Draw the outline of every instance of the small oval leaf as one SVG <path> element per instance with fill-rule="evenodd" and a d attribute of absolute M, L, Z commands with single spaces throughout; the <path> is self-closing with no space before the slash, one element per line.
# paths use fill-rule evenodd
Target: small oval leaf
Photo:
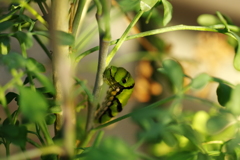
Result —
<path fill-rule="evenodd" d="M 233 121 L 232 117 L 228 114 L 220 114 L 222 115 L 217 115 L 212 117 L 207 121 L 206 125 L 207 131 L 211 134 L 217 134 L 219 133 L 228 127 L 231 122 Z"/>
<path fill-rule="evenodd" d="M 180 64 L 173 60 L 169 59 L 163 61 L 163 70 L 162 69 L 158 71 L 164 71 L 162 72 L 164 73 L 168 76 L 172 83 L 176 91 L 178 91 L 182 90 L 183 86 L 183 82 L 184 76 L 183 70 Z"/>
<path fill-rule="evenodd" d="M 198 24 L 202 25 L 203 26 L 209 26 L 219 24 L 221 23 L 219 19 L 215 16 L 210 14 L 203 14 L 199 16 L 197 20 Z"/>
<path fill-rule="evenodd" d="M 164 8 L 163 24 L 163 26 L 165 26 L 169 23 L 172 18 L 172 7 L 171 3 L 166 0 L 162 0 L 162 1 Z"/>
<path fill-rule="evenodd" d="M 207 85 L 212 79 L 212 77 L 205 73 L 201 73 L 203 74 L 200 74 L 193 79 L 191 83 L 191 87 L 194 89 L 201 89 Z"/>
<path fill-rule="evenodd" d="M 27 49 L 31 47 L 32 47 L 33 43 L 33 41 L 32 34 L 29 32 L 26 33 L 21 31 L 18 31 L 14 33 L 13 37 L 17 38 L 20 44 L 20 45 L 25 44 L 26 48 Z"/>
<path fill-rule="evenodd" d="M 217 89 L 217 95 L 218 101 L 220 105 L 225 106 L 227 103 L 229 101 L 232 90 L 233 89 L 229 86 L 223 83 L 219 83 L 219 85 Z"/>

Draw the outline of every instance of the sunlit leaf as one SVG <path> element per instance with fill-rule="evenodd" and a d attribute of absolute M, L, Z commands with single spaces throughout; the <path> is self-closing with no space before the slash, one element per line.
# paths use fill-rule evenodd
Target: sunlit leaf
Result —
<path fill-rule="evenodd" d="M 192 80 L 191 85 L 192 88 L 197 89 L 201 89 L 207 85 L 212 79 L 212 77 L 205 73 L 201 73 L 203 74 L 200 74 Z"/>
<path fill-rule="evenodd" d="M 10 38 L 7 36 L 4 36 L 0 37 L 0 54 L 6 55 L 9 51 L 10 49 Z"/>
<path fill-rule="evenodd" d="M 140 9 L 145 12 L 151 10 L 158 1 L 159 0 L 141 0 L 140 3 Z"/>
<path fill-rule="evenodd" d="M 219 19 L 215 16 L 210 14 L 203 14 L 199 16 L 197 20 L 198 24 L 202 25 L 203 26 L 209 26 L 219 24 L 221 23 Z"/>
<path fill-rule="evenodd" d="M 46 100 L 39 92 L 31 90 L 30 88 L 22 87 L 18 90 L 20 91 L 19 97 L 20 103 L 20 109 L 23 115 L 30 120 L 35 122 L 36 121 L 44 119 L 44 117 L 47 111 L 48 107 L 47 101 Z"/>
<path fill-rule="evenodd" d="M 204 134 L 205 133 L 207 133 L 206 127 L 206 123 L 209 118 L 209 114 L 208 116 L 207 112 L 203 111 L 199 111 L 194 115 L 192 123 L 192 127 L 198 131 Z"/>
<path fill-rule="evenodd" d="M 206 126 L 207 130 L 210 134 L 217 134 L 221 132 L 228 127 L 229 127 L 229 125 L 233 120 L 233 119 L 230 114 L 222 114 L 220 115 L 212 116 L 207 122 Z"/>
<path fill-rule="evenodd" d="M 166 0 L 162 0 L 162 1 L 164 8 L 163 24 L 163 26 L 165 26 L 169 23 L 172 18 L 172 7 L 171 3 Z"/>
<path fill-rule="evenodd" d="M 232 32 L 229 33 L 231 34 L 236 38 L 237 42 L 237 46 L 235 50 L 235 54 L 234 61 L 233 63 L 236 70 L 240 71 L 240 38 L 236 33 Z"/>
<path fill-rule="evenodd" d="M 139 6 L 140 0 L 120 0 L 122 1 L 117 1 L 123 10 L 125 12 L 132 11 L 136 10 L 137 12 L 140 8 L 140 4 Z"/>
<path fill-rule="evenodd" d="M 230 102 L 229 100 L 227 104 L 226 105 L 226 106 L 232 113 L 236 115 L 240 115 L 240 97 L 239 99 L 240 91 L 240 85 L 237 85 L 233 90 L 231 93 Z"/>
<path fill-rule="evenodd" d="M 38 71 L 39 72 L 45 72 L 46 70 L 43 64 L 39 63 L 39 62 L 32 58 L 28 58 L 27 60 L 27 64 L 26 64 L 28 71 L 34 72 Z"/>

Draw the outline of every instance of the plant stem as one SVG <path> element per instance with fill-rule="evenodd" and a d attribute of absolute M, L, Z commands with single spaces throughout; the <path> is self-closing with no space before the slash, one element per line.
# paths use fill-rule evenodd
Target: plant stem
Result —
<path fill-rule="evenodd" d="M 27 150 L 23 155 L 23 153 L 19 153 L 12 155 L 7 158 L 7 160 L 17 160 L 24 159 L 28 158 L 31 159 L 41 156 L 51 154 L 64 154 L 64 151 L 59 147 L 55 145 L 51 145 L 53 146 L 48 146 L 41 148 Z M 6 160 L 6 158 L 0 158 L 0 160 Z"/>
<path fill-rule="evenodd" d="M 98 0 L 96 0 L 97 8 L 96 18 L 98 23 L 99 33 L 100 43 L 100 47 L 98 61 L 98 68 L 95 83 L 93 91 L 93 95 L 96 100 L 94 101 L 95 103 L 89 102 L 88 111 L 87 121 L 86 126 L 86 130 L 87 132 L 91 130 L 93 125 L 94 115 L 95 109 L 99 101 L 98 101 L 100 89 L 102 85 L 103 81 L 102 75 L 106 66 L 106 60 L 108 52 L 111 37 L 110 30 L 110 12 L 111 2 L 107 0 L 101 0 L 101 7 Z"/>
<path fill-rule="evenodd" d="M 68 14 L 70 5 L 69 1 L 63 0 L 53 0 L 52 3 L 51 12 L 50 27 L 51 43 L 53 50 L 53 65 L 54 83 L 56 90 L 56 95 L 55 100 L 61 105 L 62 113 L 57 113 L 57 119 L 55 127 L 57 135 L 60 131 L 63 135 L 63 148 L 65 151 L 66 155 L 63 154 L 64 158 L 69 158 L 69 159 L 73 156 L 74 152 L 75 140 L 75 122 L 76 118 L 74 105 L 75 100 L 74 99 L 72 89 L 74 89 L 74 80 L 73 78 L 75 73 L 75 69 L 72 63 L 71 56 L 69 56 L 69 46 L 59 44 L 58 36 L 56 31 L 62 31 L 68 33 L 69 27 L 69 18 Z"/>
<path fill-rule="evenodd" d="M 52 57 L 49 51 L 43 43 L 39 38 L 37 35 L 33 35 L 33 36 L 40 46 L 44 51 L 50 60 L 52 60 Z"/>
<path fill-rule="evenodd" d="M 145 11 L 140 10 L 137 14 L 133 19 L 130 24 L 129 24 L 127 28 L 121 37 L 116 44 L 112 50 L 109 54 L 107 58 L 106 65 L 108 66 L 110 62 L 116 53 L 119 49 L 122 44 L 126 39 L 127 36 L 130 31 L 134 26 L 137 22 L 144 12 Z"/>
<path fill-rule="evenodd" d="M 45 139 L 46 139 L 47 145 L 53 145 L 54 143 L 51 137 L 47 127 L 46 123 L 44 119 L 43 119 L 37 123 L 39 126 L 43 134 Z"/>
<path fill-rule="evenodd" d="M 86 14 L 89 4 L 92 1 L 88 0 L 79 0 L 78 6 L 73 22 L 72 34 L 75 36 L 77 36 L 80 30 L 83 23 L 84 18 Z"/>
<path fill-rule="evenodd" d="M 38 1 L 37 2 L 37 3 L 39 7 L 43 14 L 43 17 L 46 18 L 47 18 L 48 15 L 45 9 L 42 4 L 42 2 Z"/>
<path fill-rule="evenodd" d="M 127 36 L 125 40 L 130 40 L 147 36 L 156 35 L 156 34 L 165 33 L 173 31 L 187 30 L 200 31 L 206 31 L 215 32 L 219 32 L 220 29 L 224 29 L 226 27 L 223 25 L 215 25 L 210 27 L 198 26 L 193 26 L 181 25 L 177 25 L 175 26 L 167 27 L 159 29 L 150 30 L 150 31 L 141 32 L 141 33 L 129 36 Z M 75 61 L 76 61 L 77 64 L 81 59 L 89 54 L 98 50 L 99 48 L 100 47 L 96 46 L 82 53 L 78 56 L 77 57 Z M 236 32 L 240 32 L 240 28 L 237 28 L 239 27 L 229 25 L 229 27 L 232 31 Z M 113 45 L 117 43 L 120 39 L 117 39 L 110 42 L 110 45 Z"/>
<path fill-rule="evenodd" d="M 128 118 L 137 112 L 142 112 L 149 109 L 153 108 L 158 107 L 161 105 L 166 103 L 174 99 L 174 97 L 175 99 L 177 95 L 172 95 L 174 96 L 171 96 L 156 102 L 150 105 L 143 108 L 137 110 L 133 112 L 122 116 L 111 121 L 101 125 L 93 129 L 94 130 L 98 130 L 108 126 L 124 119 Z"/>

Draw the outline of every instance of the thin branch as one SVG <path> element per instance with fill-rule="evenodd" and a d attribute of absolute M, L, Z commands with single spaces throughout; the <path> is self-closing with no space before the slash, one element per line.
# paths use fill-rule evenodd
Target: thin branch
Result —
<path fill-rule="evenodd" d="M 114 56 L 121 46 L 124 41 L 125 41 L 127 36 L 130 31 L 134 26 L 137 22 L 144 12 L 145 11 L 140 10 L 137 14 L 133 19 L 126 29 L 121 37 L 112 50 L 109 54 L 109 56 L 107 58 L 106 65 L 109 65 L 110 62 Z"/>
<path fill-rule="evenodd" d="M 37 41 L 40 46 L 44 51 L 46 55 L 47 55 L 50 60 L 52 60 L 52 56 L 50 52 L 47 48 L 43 43 L 40 38 L 36 35 L 33 35 L 34 39 Z"/>
<path fill-rule="evenodd" d="M 98 103 L 99 92 L 103 82 L 102 77 L 104 70 L 106 66 L 106 60 L 110 43 L 111 36 L 110 31 L 110 12 L 111 4 L 109 0 L 102 0 L 101 2 L 101 7 L 98 0 L 94 1 L 96 2 L 98 9 L 96 14 L 96 18 L 98 23 L 99 32 L 100 44 L 99 56 L 98 61 L 98 68 L 95 83 L 93 91 L 93 96 L 95 97 L 96 101 L 94 101 L 95 103 L 93 104 L 90 102 L 89 101 L 88 112 L 86 127 L 86 130 L 87 132 L 91 130 L 93 125 L 94 115 L 95 109 Z"/>
<path fill-rule="evenodd" d="M 78 6 L 77 9 L 73 22 L 72 34 L 75 36 L 77 36 L 80 30 L 83 23 L 83 21 L 85 17 L 88 7 L 91 1 L 92 0 L 79 0 Z"/>
<path fill-rule="evenodd" d="M 141 33 L 129 36 L 126 37 L 125 41 L 134 39 L 149 36 L 174 31 L 186 30 L 201 31 L 219 32 L 220 29 L 224 29 L 226 27 L 223 25 L 215 25 L 210 27 L 200 26 L 193 26 L 181 25 L 177 25 L 175 26 L 167 27 L 159 29 L 150 30 L 150 31 L 141 32 Z M 75 61 L 77 63 L 84 57 L 100 49 L 98 48 L 100 47 L 96 46 L 82 53 L 78 56 L 77 57 Z M 235 26 L 230 26 L 229 24 L 230 29 L 236 32 L 240 32 L 240 28 L 239 28 Z M 110 42 L 110 45 L 113 45 L 117 43 L 120 39 L 117 39 Z"/>
<path fill-rule="evenodd" d="M 176 99 L 176 95 L 172 95 L 174 96 L 171 96 L 156 102 L 150 105 L 143 108 L 137 110 L 128 114 L 126 114 L 120 117 L 108 122 L 97 127 L 93 129 L 93 131 L 101 129 L 106 127 L 117 122 L 130 117 L 137 112 L 142 112 L 146 110 L 148 110 L 152 108 L 159 107 L 159 106 L 164 104 L 174 99 L 175 97 Z"/>

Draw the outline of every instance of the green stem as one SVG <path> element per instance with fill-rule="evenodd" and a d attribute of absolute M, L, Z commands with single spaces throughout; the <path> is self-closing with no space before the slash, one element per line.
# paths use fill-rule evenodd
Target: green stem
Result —
<path fill-rule="evenodd" d="M 98 130 L 108 126 L 122 120 L 130 117 L 137 112 L 141 112 L 152 108 L 158 107 L 163 104 L 164 104 L 174 99 L 175 97 L 176 99 L 176 95 L 175 95 L 168 97 L 162 100 L 156 102 L 150 105 L 143 108 L 137 110 L 133 112 L 120 117 L 115 119 L 111 121 L 101 125 L 93 129 L 94 130 Z"/>
<path fill-rule="evenodd" d="M 35 124 L 36 132 L 36 134 L 42 145 L 45 145 L 45 143 L 40 133 L 40 130 L 39 125 Z"/>
<path fill-rule="evenodd" d="M 123 43 L 126 39 L 128 34 L 130 31 L 134 26 L 137 22 L 144 12 L 145 11 L 140 10 L 128 26 L 127 28 L 121 37 L 116 44 L 112 50 L 109 54 L 107 58 L 106 65 L 108 66 L 112 59 Z"/>
<path fill-rule="evenodd" d="M 198 26 L 192 26 L 182 25 L 178 25 L 176 26 L 166 27 L 164 28 L 147 31 L 136 34 L 135 35 L 127 36 L 125 40 L 130 40 L 143 37 L 154 35 L 158 34 L 165 33 L 173 31 L 187 30 L 200 31 L 219 32 L 221 31 L 218 31 L 225 28 L 225 26 L 223 25 L 215 25 L 210 27 Z M 77 57 L 75 61 L 77 63 L 84 57 L 95 51 L 99 50 L 99 48 L 100 47 L 96 46 L 82 53 L 78 56 Z M 235 32 L 240 32 L 240 28 L 239 28 L 235 26 L 228 25 L 231 30 Z M 120 39 L 117 39 L 110 42 L 110 45 L 113 45 L 117 43 Z"/>
<path fill-rule="evenodd" d="M 40 145 L 31 139 L 29 138 L 27 138 L 27 142 L 38 148 L 42 147 L 40 146 L 42 145 Z"/>
<path fill-rule="evenodd" d="M 221 108 L 223 107 L 218 104 L 208 100 L 197 97 L 192 96 L 190 95 L 186 95 L 185 93 L 184 98 L 191 100 L 198 101 L 202 103 L 206 104 L 210 106 L 213 106 L 217 108 Z"/>
<path fill-rule="evenodd" d="M 43 43 L 39 38 L 37 35 L 33 35 L 34 39 L 37 41 L 40 46 L 44 51 L 49 58 L 51 60 L 52 60 L 52 56 L 48 49 L 46 47 Z"/>
<path fill-rule="evenodd" d="M 37 2 L 37 3 L 39 7 L 43 14 L 43 17 L 46 18 L 47 18 L 48 15 L 43 5 L 42 6 L 42 2 L 38 1 Z"/>
<path fill-rule="evenodd" d="M 87 11 L 88 5 L 89 7 L 90 0 L 80 0 L 78 4 L 77 10 L 74 18 L 73 23 L 72 34 L 75 36 L 77 36 L 79 31 L 80 31 L 80 29 L 82 25 L 85 15 Z"/>
<path fill-rule="evenodd" d="M 101 2 L 101 6 L 97 5 L 98 9 L 96 14 L 96 18 L 98 23 L 99 32 L 100 44 L 99 56 L 98 61 L 98 68 L 95 83 L 93 91 L 93 95 L 95 98 L 94 104 L 91 103 L 93 102 L 89 102 L 88 111 L 87 121 L 86 126 L 86 130 L 87 132 L 90 131 L 93 125 L 94 115 L 95 110 L 98 103 L 99 94 L 103 81 L 102 75 L 106 66 L 106 60 L 110 43 L 111 34 L 110 33 L 110 9 L 111 5 L 110 1 L 106 0 L 102 0 Z"/>
<path fill-rule="evenodd" d="M 38 124 L 42 132 L 47 143 L 47 145 L 51 145 L 54 144 L 54 143 L 52 139 L 48 130 L 47 125 L 44 119 L 40 121 L 39 120 Z"/>
<path fill-rule="evenodd" d="M 25 43 L 24 43 L 20 44 L 20 45 L 23 57 L 26 58 L 27 58 L 26 46 Z"/>

